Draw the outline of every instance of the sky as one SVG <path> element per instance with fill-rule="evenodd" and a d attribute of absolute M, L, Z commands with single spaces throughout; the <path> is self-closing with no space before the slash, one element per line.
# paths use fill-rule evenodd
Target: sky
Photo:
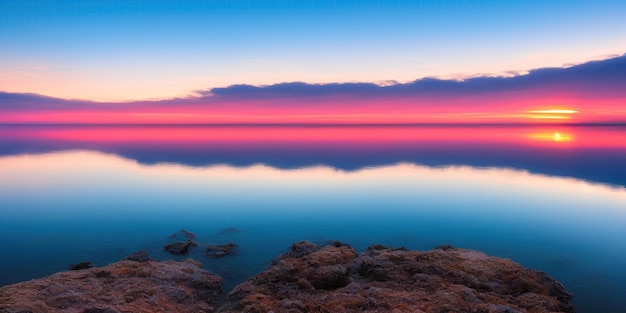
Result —
<path fill-rule="evenodd" d="M 136 103 L 152 100 L 162 106 L 169 99 L 198 97 L 194 101 L 216 102 L 209 97 L 220 91 L 240 92 L 234 85 L 267 86 L 298 82 L 316 85 L 350 83 L 371 83 L 382 86 L 405 85 L 428 78 L 462 80 L 473 77 L 525 75 L 532 69 L 562 67 L 620 56 L 626 52 L 626 1 L 542 1 L 480 0 L 415 1 L 267 0 L 252 1 L 234 0 L 89 1 L 67 0 L 0 0 L 0 91 L 7 93 L 31 93 L 64 99 L 77 99 L 108 103 Z M 531 111 L 555 109 L 583 112 L 566 106 L 581 97 L 562 94 L 548 96 L 544 102 L 558 102 L 551 106 L 542 103 L 525 101 L 522 108 L 506 111 L 512 114 L 525 114 Z M 459 112 L 449 103 L 462 101 L 449 98 L 445 103 L 435 101 L 431 111 L 444 111 L 468 114 L 485 107 Z M 403 115 L 410 101 L 406 99 L 399 105 L 398 95 L 386 94 L 395 114 Z M 352 93 L 350 99 L 333 99 L 332 103 L 363 102 L 359 95 Z M 601 107 L 614 106 L 624 98 L 620 97 L 600 101 Z M 289 93 L 276 98 L 307 103 Z M 358 110 L 353 114 L 378 115 L 377 110 Z M 345 118 L 345 113 L 338 121 L 361 121 L 362 117 Z M 420 111 L 421 117 L 407 121 L 428 120 L 432 117 Z M 160 121 L 153 117 L 164 112 L 142 111 L 153 116 L 150 121 Z M 276 116 L 274 112 L 259 112 L 258 116 Z M 228 121 L 250 121 L 233 118 L 230 111 Z M 509 93 L 507 103 L 516 102 Z M 403 119 L 381 119 L 395 123 Z M 499 114 L 503 112 L 488 111 L 483 114 Z M 603 110 L 605 116 L 616 110 Z M 266 102 L 267 96 L 254 102 Z M 345 107 L 362 107 L 354 103 Z M 195 114 L 189 111 L 176 114 Z M 110 121 L 118 121 L 112 114 Z M 482 103 L 486 99 L 473 99 Z"/>

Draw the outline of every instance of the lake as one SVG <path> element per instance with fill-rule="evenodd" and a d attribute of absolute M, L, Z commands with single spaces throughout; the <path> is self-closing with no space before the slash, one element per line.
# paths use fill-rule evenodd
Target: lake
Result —
<path fill-rule="evenodd" d="M 161 250 L 170 235 L 182 229 L 195 233 L 199 242 L 215 244 L 233 242 L 239 245 L 237 253 L 214 261 L 197 249 L 190 253 L 208 268 L 225 278 L 225 291 L 261 270 L 292 243 L 304 239 L 321 244 L 330 240 L 341 240 L 361 250 L 374 243 L 425 251 L 443 243 L 509 258 L 529 268 L 544 271 L 564 284 L 574 295 L 573 303 L 579 312 L 626 312 L 626 290 L 626 127 L 571 126 L 104 126 L 0 126 L 0 286 L 65 270 L 70 264 L 89 260 L 100 266 L 120 259 L 137 250 L 147 249 L 155 259 L 174 258 Z"/>

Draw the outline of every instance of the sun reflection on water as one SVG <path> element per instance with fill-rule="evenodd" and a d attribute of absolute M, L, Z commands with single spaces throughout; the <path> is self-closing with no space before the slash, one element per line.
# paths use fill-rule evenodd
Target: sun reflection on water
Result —
<path fill-rule="evenodd" d="M 555 132 L 553 133 L 533 133 L 529 135 L 529 138 L 536 141 L 544 141 L 565 142 L 572 142 L 573 140 L 573 135 L 572 135 L 568 133 L 559 132 Z"/>

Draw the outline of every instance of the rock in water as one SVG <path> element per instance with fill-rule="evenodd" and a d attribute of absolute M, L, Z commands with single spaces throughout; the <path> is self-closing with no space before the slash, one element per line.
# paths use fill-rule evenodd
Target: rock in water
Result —
<path fill-rule="evenodd" d="M 229 244 L 217 245 L 209 245 L 207 248 L 206 252 L 207 256 L 211 257 L 212 258 L 220 258 L 233 253 L 234 252 L 236 247 L 237 247 L 237 244 L 231 243 L 227 243 Z"/>
<path fill-rule="evenodd" d="M 426 312 L 430 313 L 449 312 L 499 313 L 522 312 L 534 313 L 545 312 L 575 312 L 569 303 L 571 296 L 560 283 L 549 278 L 545 273 L 532 271 L 510 260 L 488 256 L 480 252 L 443 246 L 427 252 L 409 251 L 403 248 L 391 249 L 381 245 L 373 245 L 361 254 L 351 247 L 338 241 L 322 248 L 305 241 L 293 244 L 289 252 L 277 257 L 269 268 L 236 287 L 220 307 L 217 303 L 222 279 L 202 269 L 196 262 L 152 261 L 143 262 L 123 261 L 103 267 L 63 272 L 39 279 L 0 288 L 0 313 L 56 312 L 87 313 L 160 312 L 329 312 Z"/>
<path fill-rule="evenodd" d="M 0 312 L 41 312 L 51 313 L 62 312 L 95 313 L 147 312 L 212 312 L 216 305 L 218 296 L 221 292 L 222 279 L 191 263 L 168 261 L 161 262 L 151 261 L 141 263 L 133 261 L 121 261 L 104 267 L 92 268 L 76 271 L 61 272 L 44 278 L 7 286 L 0 288 Z"/>
<path fill-rule="evenodd" d="M 79 263 L 70 265 L 68 269 L 71 270 L 79 270 L 91 268 L 95 266 L 93 263 L 89 262 L 83 262 Z"/>
<path fill-rule="evenodd" d="M 175 239 L 179 237 L 179 236 L 184 237 L 185 237 L 187 241 L 194 241 L 195 237 L 195 234 L 186 230 L 182 229 L 182 230 L 169 236 L 170 239 Z"/>
<path fill-rule="evenodd" d="M 228 296 L 228 302 L 220 307 L 219 312 L 436 312 L 483 312 L 487 313 L 512 312 L 575 312 L 569 301 L 571 297 L 560 283 L 549 278 L 545 273 L 532 271 L 507 259 L 487 256 L 481 252 L 459 249 L 449 246 L 425 252 L 390 249 L 381 245 L 374 245 L 360 255 L 350 246 L 337 244 L 319 248 L 308 242 L 300 242 L 292 246 L 291 251 L 277 258 L 271 267 L 236 287 Z"/>
<path fill-rule="evenodd" d="M 143 250 L 135 252 L 124 259 L 125 260 L 127 260 L 139 262 L 146 262 L 152 260 L 149 255 L 149 252 L 146 250 Z"/>
<path fill-rule="evenodd" d="M 188 254 L 191 247 L 197 246 L 198 245 L 194 242 L 190 240 L 184 242 L 181 241 L 168 244 L 163 247 L 164 249 L 165 250 L 171 254 L 175 255 L 179 255 Z"/>
<path fill-rule="evenodd" d="M 225 228 L 218 231 L 218 234 L 224 234 L 240 232 L 240 230 L 234 227 L 227 227 L 229 228 Z"/>
<path fill-rule="evenodd" d="M 310 242 L 306 241 L 301 241 L 295 243 L 291 245 L 290 250 L 287 254 L 282 256 L 282 258 L 288 257 L 299 258 L 319 250 L 318 246 Z"/>

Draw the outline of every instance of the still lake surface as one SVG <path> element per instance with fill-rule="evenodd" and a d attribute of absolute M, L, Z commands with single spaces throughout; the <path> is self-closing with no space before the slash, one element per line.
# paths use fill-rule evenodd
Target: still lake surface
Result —
<path fill-rule="evenodd" d="M 69 264 L 88 260 L 101 265 L 116 261 L 138 250 L 147 249 L 156 258 L 175 258 L 161 251 L 169 235 L 183 229 L 196 233 L 198 242 L 215 244 L 233 242 L 239 245 L 238 253 L 216 260 L 205 257 L 198 248 L 189 255 L 203 262 L 206 268 L 224 277 L 226 291 L 262 269 L 293 242 L 305 239 L 318 243 L 338 239 L 362 250 L 374 243 L 425 250 L 444 243 L 508 258 L 560 280 L 574 295 L 573 302 L 579 312 L 626 312 L 626 127 L 509 126 L 505 127 L 319 126 L 0 126 L 0 286 L 65 270 Z"/>

